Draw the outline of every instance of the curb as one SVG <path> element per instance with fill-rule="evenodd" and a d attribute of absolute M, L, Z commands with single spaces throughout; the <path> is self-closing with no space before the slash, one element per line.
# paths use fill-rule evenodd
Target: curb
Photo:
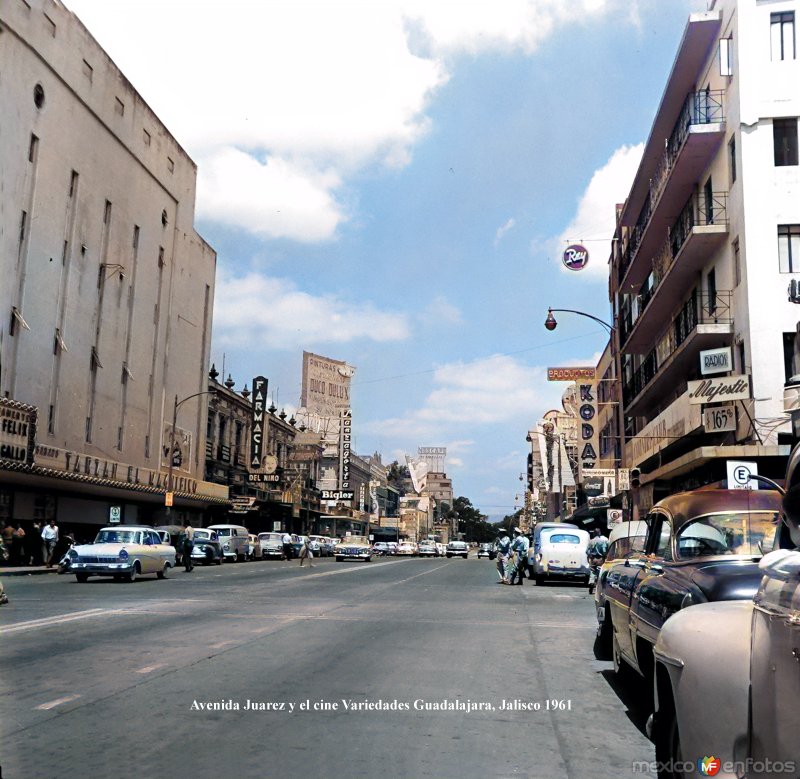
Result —
<path fill-rule="evenodd" d="M 19 569 L 9 568 L 4 568 L 0 569 L 0 577 L 11 576 L 37 575 L 46 574 L 58 574 L 58 567 L 48 568 L 22 568 L 17 568 Z"/>

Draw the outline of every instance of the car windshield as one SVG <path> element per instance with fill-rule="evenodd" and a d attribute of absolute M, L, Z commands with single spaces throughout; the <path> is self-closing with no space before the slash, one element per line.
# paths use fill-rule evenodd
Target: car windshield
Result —
<path fill-rule="evenodd" d="M 278 533 L 262 533 L 258 535 L 258 539 L 262 542 L 282 542 L 282 535 Z"/>
<path fill-rule="evenodd" d="M 560 533 L 558 534 L 552 534 L 547 537 L 549 542 L 553 544 L 580 544 L 580 537 L 572 534 Z"/>
<path fill-rule="evenodd" d="M 195 529 L 193 535 L 193 541 L 202 540 L 206 540 L 210 539 L 210 535 L 209 531 Z"/>
<path fill-rule="evenodd" d="M 109 530 L 101 530 L 98 534 L 94 543 L 137 543 L 137 533 L 133 531 Z"/>
<path fill-rule="evenodd" d="M 369 543 L 365 537 L 357 536 L 346 537 L 343 541 L 343 543 L 348 544 L 367 544 Z"/>
<path fill-rule="evenodd" d="M 646 536 L 634 535 L 630 536 L 621 537 L 613 542 L 609 547 L 608 553 L 606 558 L 607 560 L 623 558 L 634 552 L 643 552 Z"/>
<path fill-rule="evenodd" d="M 686 524 L 679 532 L 677 538 L 678 555 L 683 559 L 719 555 L 736 555 L 759 556 L 772 549 L 779 518 L 777 512 L 769 511 L 759 512 L 733 512 L 714 514 L 700 517 Z"/>

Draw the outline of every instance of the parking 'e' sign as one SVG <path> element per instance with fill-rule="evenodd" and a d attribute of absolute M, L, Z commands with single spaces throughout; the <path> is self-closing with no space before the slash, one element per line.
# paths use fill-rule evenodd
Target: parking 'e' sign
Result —
<path fill-rule="evenodd" d="M 727 464 L 728 489 L 758 489 L 758 482 L 750 478 L 754 475 L 758 475 L 758 467 L 756 462 L 735 461 L 729 460 Z"/>

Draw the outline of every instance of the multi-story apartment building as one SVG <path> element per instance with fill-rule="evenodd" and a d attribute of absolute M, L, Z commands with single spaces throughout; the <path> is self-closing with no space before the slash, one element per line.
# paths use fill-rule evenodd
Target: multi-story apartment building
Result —
<path fill-rule="evenodd" d="M 611 266 L 610 293 L 617 326 L 624 442 L 622 464 L 642 469 L 638 505 L 641 510 L 665 493 L 725 479 L 727 459 L 756 462 L 761 474 L 780 478 L 791 440 L 782 405 L 783 384 L 793 370 L 791 360 L 800 308 L 787 300 L 787 287 L 800 271 L 800 168 L 798 164 L 798 117 L 800 113 L 800 68 L 797 51 L 798 0 L 710 0 L 707 11 L 690 15 L 627 201 L 619 210 Z M 701 364 L 701 352 L 717 349 L 722 361 Z M 708 408 L 722 413 L 703 415 Z"/>
<path fill-rule="evenodd" d="M 0 412 L 4 421 L 0 446 L 0 519 L 28 521 L 51 519 L 86 536 L 94 526 L 109 522 L 164 522 L 167 474 L 174 477 L 172 523 L 191 513 L 193 523 L 210 507 L 227 503 L 227 488 L 204 482 L 207 387 L 216 254 L 194 230 L 196 166 L 79 20 L 59 3 L 48 0 L 10 0 L 0 5 L 0 137 Z"/>

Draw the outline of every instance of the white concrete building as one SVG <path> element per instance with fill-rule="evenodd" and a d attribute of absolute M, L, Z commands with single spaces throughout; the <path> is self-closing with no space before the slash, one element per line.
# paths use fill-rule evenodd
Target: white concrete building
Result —
<path fill-rule="evenodd" d="M 800 167 L 798 163 L 798 117 L 800 113 L 800 65 L 797 48 L 798 0 L 710 0 L 707 11 L 690 16 L 645 147 L 643 157 L 628 198 L 620 211 L 611 269 L 610 290 L 617 328 L 624 427 L 623 465 L 642 468 L 641 507 L 665 492 L 725 479 L 725 459 L 757 461 L 762 475 L 781 477 L 790 442 L 790 428 L 782 409 L 783 384 L 792 371 L 791 356 L 800 307 L 787 301 L 787 287 L 800 273 Z M 702 404 L 689 391 L 693 380 L 710 379 L 700 395 L 723 382 L 735 386 L 740 375 L 747 386 L 743 399 Z M 730 371 L 702 375 L 700 351 L 730 347 Z M 722 416 L 724 429 L 715 432 L 713 419 L 704 421 L 704 409 L 730 407 Z"/>
<path fill-rule="evenodd" d="M 109 520 L 109 505 L 118 505 L 123 522 L 145 519 L 163 505 L 174 401 L 207 391 L 216 254 L 194 230 L 196 166 L 76 16 L 55 0 L 9 0 L 0 5 L 0 313 L 0 396 L 37 411 L 33 451 L 16 460 L 0 459 L 0 486 L 7 519 L 47 519 L 101 523 Z M 176 512 L 197 510 L 226 498 L 227 489 L 203 482 L 208 396 L 202 395 L 179 406 L 174 461 Z"/>

